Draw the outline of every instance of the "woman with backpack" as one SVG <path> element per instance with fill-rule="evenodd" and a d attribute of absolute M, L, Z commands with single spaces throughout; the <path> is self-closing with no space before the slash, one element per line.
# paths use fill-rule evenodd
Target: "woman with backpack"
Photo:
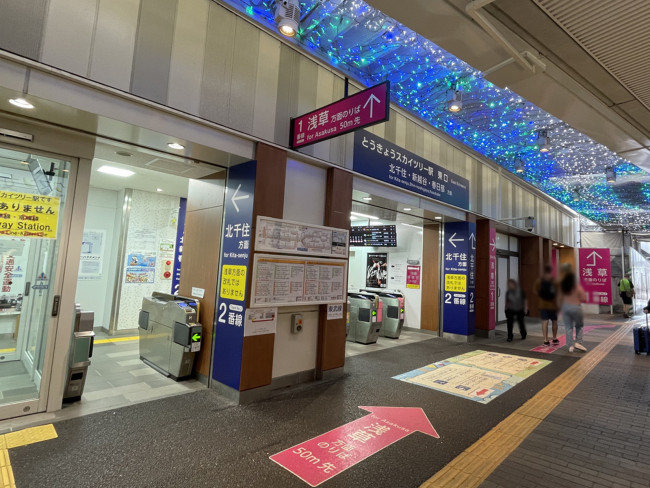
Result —
<path fill-rule="evenodd" d="M 561 279 L 560 286 L 563 296 L 562 314 L 566 332 L 566 342 L 569 347 L 569 352 L 580 351 L 585 352 L 588 350 L 582 345 L 584 321 L 583 312 L 580 304 L 585 301 L 586 297 L 584 290 L 577 282 L 576 276 L 573 272 L 569 272 Z M 573 332 L 575 328 L 575 341 Z"/>

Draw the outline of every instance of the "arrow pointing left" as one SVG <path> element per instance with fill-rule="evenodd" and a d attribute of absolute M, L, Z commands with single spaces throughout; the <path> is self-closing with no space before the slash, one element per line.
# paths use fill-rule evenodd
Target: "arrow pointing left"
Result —
<path fill-rule="evenodd" d="M 193 342 L 197 342 L 201 339 L 201 335 L 197 333 L 196 333 L 191 336 Z"/>
<path fill-rule="evenodd" d="M 450 237 L 449 242 L 454 248 L 458 247 L 456 245 L 456 242 L 464 242 L 464 238 L 456 238 L 456 233 L 455 233 Z"/>
<path fill-rule="evenodd" d="M 248 194 L 237 196 L 239 191 L 241 187 L 240 183 L 237 188 L 235 190 L 231 198 L 232 203 L 234 206 L 238 214 L 240 210 L 239 207 L 236 202 L 240 200 L 248 199 L 251 196 Z"/>
<path fill-rule="evenodd" d="M 269 458 L 294 474 L 313 487 L 317 486 L 371 456 L 375 453 L 398 441 L 416 431 L 420 432 L 435 438 L 440 437 L 421 408 L 413 407 L 390 407 L 362 406 L 358 407 L 371 413 L 370 414 L 274 455 Z"/>

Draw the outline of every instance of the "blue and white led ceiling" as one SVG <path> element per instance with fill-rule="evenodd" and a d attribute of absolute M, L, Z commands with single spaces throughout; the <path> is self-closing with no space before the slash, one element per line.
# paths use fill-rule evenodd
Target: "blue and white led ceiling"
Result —
<path fill-rule="evenodd" d="M 394 102 L 514 173 L 518 157 L 525 162 L 525 171 L 518 175 L 557 200 L 597 223 L 608 226 L 615 225 L 637 230 L 650 230 L 650 175 L 575 129 L 507 89 L 502 89 L 485 80 L 480 72 L 403 25 L 360 0 L 301 0 L 301 22 L 296 42 L 308 51 L 368 86 L 387 80 L 391 81 L 391 95 Z M 274 18 L 275 0 L 227 0 L 236 8 L 271 28 L 275 27 Z M 463 109 L 455 114 L 446 109 L 447 93 L 455 84 L 462 92 Z M 542 154 L 536 144 L 537 130 L 547 130 L 552 141 L 550 151 Z M 606 167 L 615 167 L 616 183 L 606 183 Z"/>

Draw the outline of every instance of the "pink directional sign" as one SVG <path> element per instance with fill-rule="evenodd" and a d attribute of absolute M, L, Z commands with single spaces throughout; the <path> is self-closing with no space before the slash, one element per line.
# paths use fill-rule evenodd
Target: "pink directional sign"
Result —
<path fill-rule="evenodd" d="M 361 409 L 371 412 L 370 414 L 274 455 L 269 458 L 274 461 L 313 487 L 317 486 L 401 439 L 416 431 L 438 438 L 439 436 L 421 408 L 407 407 L 386 407 L 362 406 Z"/>
<path fill-rule="evenodd" d="M 610 250 L 606 248 L 579 248 L 579 270 L 580 282 L 586 293 L 586 302 L 591 304 L 608 305 L 612 305 L 612 292 L 611 273 Z"/>
<path fill-rule="evenodd" d="M 497 289 L 497 282 L 496 269 L 497 265 L 496 244 L 496 228 L 490 228 L 489 231 L 489 287 L 489 305 L 488 330 L 494 330 L 496 326 Z"/>
<path fill-rule="evenodd" d="M 537 352 L 546 353 L 550 354 L 563 347 L 566 345 L 566 335 L 562 335 L 558 337 L 559 343 L 554 345 L 552 344 L 548 346 L 542 345 L 533 348 L 529 351 Z M 583 332 L 585 334 L 592 330 L 606 328 L 613 328 L 617 325 L 594 325 L 592 326 L 585 326 Z"/>
<path fill-rule="evenodd" d="M 389 120 L 390 90 L 389 82 L 385 82 L 291 120 L 291 127 L 290 146 L 294 149 L 312 144 L 382 122 Z"/>

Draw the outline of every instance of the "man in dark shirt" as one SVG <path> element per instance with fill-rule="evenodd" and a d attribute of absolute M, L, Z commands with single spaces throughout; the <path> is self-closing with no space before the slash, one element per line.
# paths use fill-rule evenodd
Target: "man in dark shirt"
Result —
<path fill-rule="evenodd" d="M 545 265 L 542 277 L 535 282 L 534 290 L 539 299 L 539 306 L 542 325 L 542 330 L 544 338 L 544 345 L 550 345 L 548 334 L 548 323 L 552 322 L 553 345 L 560 344 L 557 338 L 558 326 L 558 317 L 557 294 L 558 288 L 557 283 L 552 274 L 553 270 L 551 266 Z"/>

